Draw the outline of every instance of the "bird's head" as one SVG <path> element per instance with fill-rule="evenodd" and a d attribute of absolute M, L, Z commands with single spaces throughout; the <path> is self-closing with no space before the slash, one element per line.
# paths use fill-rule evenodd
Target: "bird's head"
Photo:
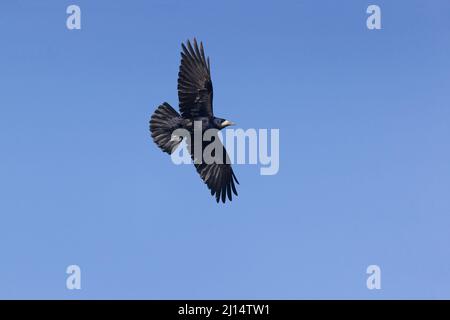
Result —
<path fill-rule="evenodd" d="M 228 120 L 219 118 L 215 118 L 214 120 L 216 127 L 220 130 L 226 127 L 233 125 L 235 125 L 236 124 Z"/>

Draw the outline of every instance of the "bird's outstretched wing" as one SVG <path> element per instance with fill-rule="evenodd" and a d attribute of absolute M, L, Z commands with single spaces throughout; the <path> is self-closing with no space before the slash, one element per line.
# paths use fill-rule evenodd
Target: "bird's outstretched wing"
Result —
<path fill-rule="evenodd" d="M 198 46 L 195 38 L 193 47 L 188 39 L 186 46 L 182 44 L 183 51 L 181 54 L 182 57 L 178 77 L 178 92 L 180 112 L 183 118 L 191 118 L 205 116 L 213 116 L 213 110 L 212 106 L 213 98 L 213 90 L 210 72 L 210 67 L 209 58 L 206 60 L 202 43 Z"/>
<path fill-rule="evenodd" d="M 194 162 L 195 167 L 200 176 L 211 192 L 211 195 L 215 196 L 217 203 L 221 199 L 224 204 L 228 195 L 230 202 L 232 199 L 232 193 L 238 195 L 236 188 L 235 183 L 239 184 L 231 166 L 229 158 L 225 148 L 216 134 L 211 142 L 202 142 L 202 152 L 204 151 L 206 146 L 217 139 L 218 142 L 222 148 L 222 161 L 219 163 L 214 162 L 209 164 L 204 161 L 201 163 L 195 163 L 194 149 L 193 144 L 187 138 L 187 147 Z"/>

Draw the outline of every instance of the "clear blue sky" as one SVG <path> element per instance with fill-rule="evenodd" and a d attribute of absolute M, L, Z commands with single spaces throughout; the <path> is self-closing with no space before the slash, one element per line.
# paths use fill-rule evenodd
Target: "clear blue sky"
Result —
<path fill-rule="evenodd" d="M 270 298 L 450 298 L 450 1 L 436 1 L 188 1 L 25 1 L 13 0 L 0 3 L 0 197 L 0 298 Z M 176 83 L 181 42 L 194 36 L 203 41 L 211 59 L 216 115 L 236 121 L 241 128 L 280 128 L 280 172 L 274 176 L 261 176 L 257 165 L 234 166 L 240 182 L 239 195 L 234 202 L 218 206 L 191 166 L 176 166 L 150 140 L 147 121 L 157 105 L 166 101 L 177 107 Z M 66 6 L 77 3 L 82 9 L 82 30 L 69 31 L 66 27 Z M 70 291 L 65 288 L 67 265 L 78 264 L 82 271 L 82 290 Z M 382 31 L 369 31 L 366 27 L 367 5 L 378 4 L 382 11 Z M 382 267 L 382 290 L 366 289 L 366 267 L 372 263 Z"/>

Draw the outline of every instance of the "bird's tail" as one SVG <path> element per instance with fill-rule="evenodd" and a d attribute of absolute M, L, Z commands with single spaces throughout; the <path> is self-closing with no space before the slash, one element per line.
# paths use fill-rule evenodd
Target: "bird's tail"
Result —
<path fill-rule="evenodd" d="M 179 113 L 175 110 L 167 103 L 165 102 L 157 108 L 151 117 L 150 122 L 150 129 L 151 135 L 155 143 L 166 153 L 171 154 L 181 142 L 182 138 L 173 135 L 174 130 L 180 128 L 181 121 L 182 119 Z"/>

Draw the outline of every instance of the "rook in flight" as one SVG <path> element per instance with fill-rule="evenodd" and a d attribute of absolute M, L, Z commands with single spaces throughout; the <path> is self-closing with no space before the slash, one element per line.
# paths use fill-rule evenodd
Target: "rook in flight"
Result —
<path fill-rule="evenodd" d="M 213 113 L 213 88 L 211 78 L 209 56 L 206 60 L 202 42 L 199 47 L 195 38 L 192 46 L 188 39 L 186 45 L 182 44 L 181 61 L 178 76 L 178 93 L 180 114 L 166 102 L 159 106 L 151 117 L 150 122 L 150 129 L 153 140 L 164 152 L 171 154 L 184 138 L 174 136 L 173 132 L 178 129 L 186 129 L 192 137 L 194 133 L 194 122 L 199 121 L 201 125 L 202 134 L 209 129 L 220 130 L 234 123 L 227 120 L 215 117 Z M 232 201 L 232 193 L 237 194 L 235 182 L 239 184 L 231 166 L 225 147 L 221 144 L 223 151 L 223 161 L 208 163 L 194 157 L 194 141 L 187 141 L 187 146 L 196 169 L 202 179 L 218 202 L 221 200 L 225 203 L 226 198 Z M 220 141 L 216 131 L 211 142 L 202 142 L 201 151 L 210 143 Z"/>

